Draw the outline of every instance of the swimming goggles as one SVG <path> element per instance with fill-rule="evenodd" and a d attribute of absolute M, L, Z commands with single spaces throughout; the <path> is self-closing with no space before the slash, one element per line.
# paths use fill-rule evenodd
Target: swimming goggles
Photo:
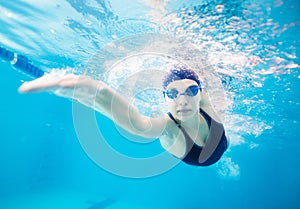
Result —
<path fill-rule="evenodd" d="M 163 92 L 165 97 L 166 94 L 168 98 L 173 99 L 174 99 L 181 95 L 194 96 L 196 96 L 198 94 L 199 90 L 201 91 L 200 87 L 198 85 L 194 85 L 189 87 L 184 91 L 186 92 L 180 93 L 179 92 L 179 91 L 175 89 L 171 89 Z"/>

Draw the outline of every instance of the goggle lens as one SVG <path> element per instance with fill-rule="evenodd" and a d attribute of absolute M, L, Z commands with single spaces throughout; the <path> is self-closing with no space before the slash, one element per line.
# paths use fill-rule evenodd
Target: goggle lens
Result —
<path fill-rule="evenodd" d="M 195 85 L 193 86 L 191 86 L 186 89 L 184 93 L 179 93 L 179 91 L 175 89 L 171 89 L 164 92 L 165 96 L 166 94 L 168 98 L 173 99 L 177 98 L 180 95 L 195 96 L 197 95 L 200 88 L 198 87 L 200 86 Z"/>

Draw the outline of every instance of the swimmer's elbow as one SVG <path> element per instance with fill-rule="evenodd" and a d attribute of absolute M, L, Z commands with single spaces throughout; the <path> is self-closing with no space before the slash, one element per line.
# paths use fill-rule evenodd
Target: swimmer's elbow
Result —
<path fill-rule="evenodd" d="M 144 116 L 140 118 L 142 119 L 141 120 L 134 121 L 131 128 L 133 133 L 139 136 L 146 138 L 159 138 L 162 134 L 165 128 L 165 124 L 164 123 L 161 119 L 157 118 L 152 118 Z"/>

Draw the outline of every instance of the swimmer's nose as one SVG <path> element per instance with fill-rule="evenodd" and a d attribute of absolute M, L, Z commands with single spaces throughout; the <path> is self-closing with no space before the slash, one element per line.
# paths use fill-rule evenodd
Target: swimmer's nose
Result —
<path fill-rule="evenodd" d="M 187 100 L 187 96 L 183 94 L 182 95 L 178 95 L 177 102 L 177 104 L 181 106 L 182 107 L 187 106 L 188 102 Z"/>

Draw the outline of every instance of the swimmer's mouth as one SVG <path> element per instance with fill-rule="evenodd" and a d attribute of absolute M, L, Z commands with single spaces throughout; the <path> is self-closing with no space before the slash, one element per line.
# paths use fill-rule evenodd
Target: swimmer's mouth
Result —
<path fill-rule="evenodd" d="M 179 113 L 186 113 L 192 111 L 189 109 L 182 109 L 177 111 Z"/>

